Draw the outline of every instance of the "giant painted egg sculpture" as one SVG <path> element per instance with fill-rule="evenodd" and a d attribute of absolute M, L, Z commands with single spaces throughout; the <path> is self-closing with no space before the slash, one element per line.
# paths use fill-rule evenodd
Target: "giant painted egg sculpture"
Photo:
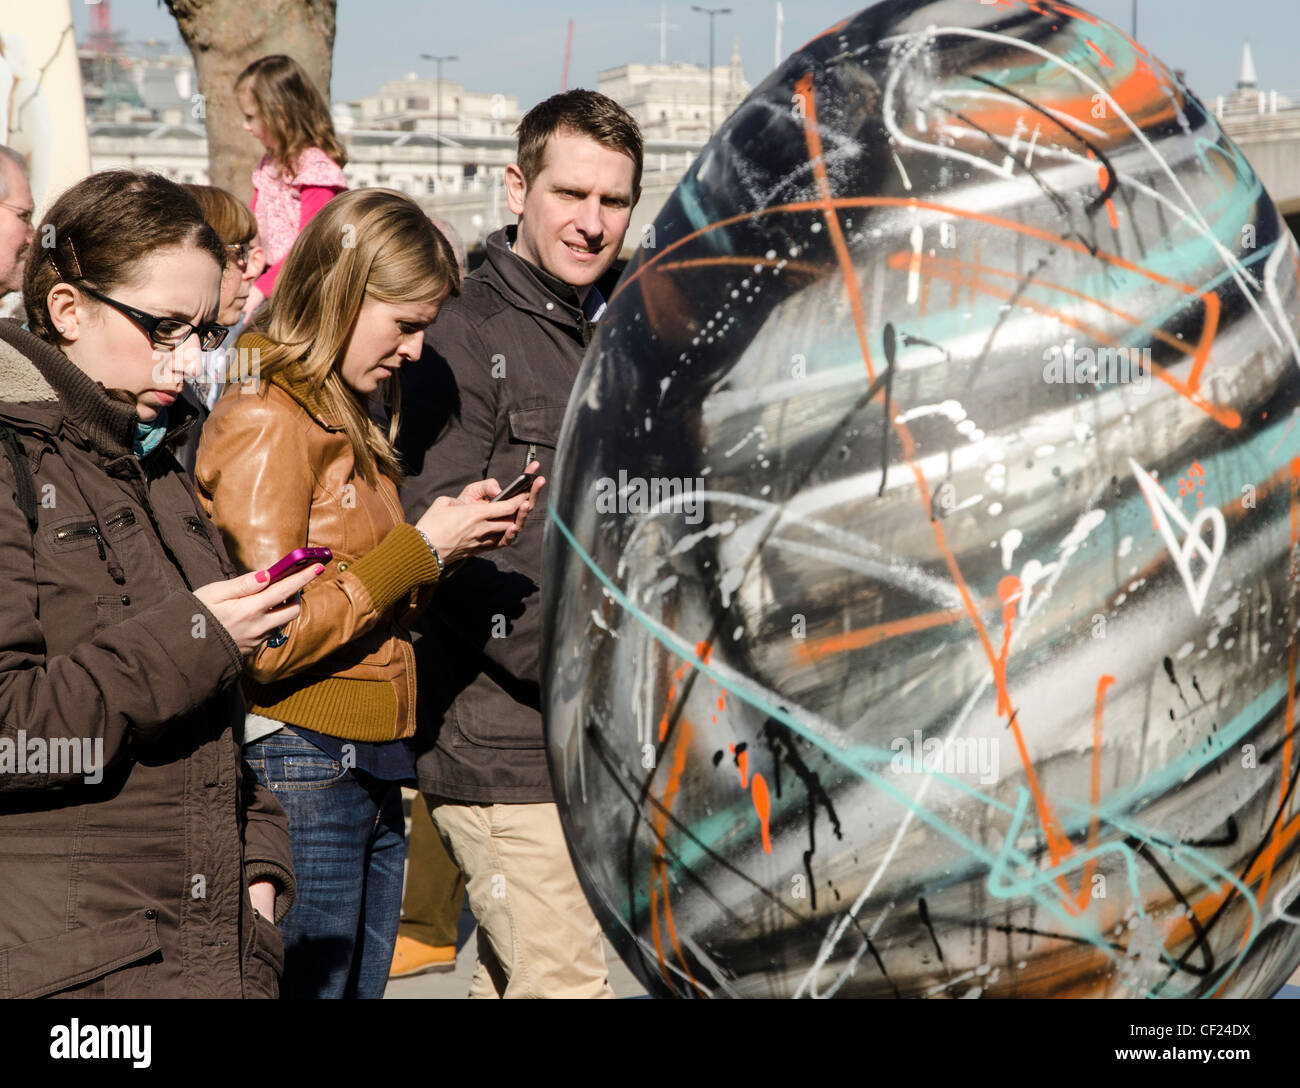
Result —
<path fill-rule="evenodd" d="M 547 543 L 545 695 L 550 762 L 570 848 L 589 899 L 620 953 L 654 993 L 683 996 L 1242 996 L 1274 993 L 1299 960 L 1295 707 L 1300 458 L 1296 245 L 1252 169 L 1202 104 L 1142 45 L 1083 9 L 1049 0 L 882 2 L 829 29 L 779 67 L 724 124 L 674 193 L 623 277 L 579 376 L 559 451 Z"/>

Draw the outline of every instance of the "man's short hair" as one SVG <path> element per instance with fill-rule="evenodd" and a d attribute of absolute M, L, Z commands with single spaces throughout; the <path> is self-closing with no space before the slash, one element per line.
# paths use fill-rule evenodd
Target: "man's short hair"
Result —
<path fill-rule="evenodd" d="M 598 92 L 582 89 L 575 89 L 554 95 L 533 107 L 522 119 L 516 131 L 518 142 L 517 166 L 530 186 L 543 169 L 546 146 L 551 136 L 562 131 L 588 137 L 604 147 L 628 155 L 634 163 L 633 193 L 639 190 L 643 164 L 643 140 L 637 121 L 612 99 Z"/>
<path fill-rule="evenodd" d="M 0 144 L 0 160 L 7 160 L 14 165 L 24 178 L 28 178 L 28 169 L 25 157 L 20 153 L 5 145 Z M 0 200 L 6 199 L 10 195 L 8 173 L 0 168 Z"/>

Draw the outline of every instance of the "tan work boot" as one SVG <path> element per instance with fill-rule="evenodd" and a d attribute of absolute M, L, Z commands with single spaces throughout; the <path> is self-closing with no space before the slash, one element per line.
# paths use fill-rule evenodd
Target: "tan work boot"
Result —
<path fill-rule="evenodd" d="M 455 969 L 456 950 L 454 946 L 432 946 L 403 935 L 399 934 L 396 941 L 389 977 L 393 979 L 407 977 L 412 977 L 431 972 L 449 972 Z"/>

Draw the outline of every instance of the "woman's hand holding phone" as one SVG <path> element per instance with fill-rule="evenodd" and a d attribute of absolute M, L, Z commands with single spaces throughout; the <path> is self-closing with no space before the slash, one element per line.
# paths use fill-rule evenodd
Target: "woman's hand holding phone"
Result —
<path fill-rule="evenodd" d="M 416 523 L 438 550 L 442 562 L 447 565 L 473 554 L 509 545 L 521 530 L 529 514 L 535 507 L 538 493 L 546 480 L 539 476 L 528 490 L 504 501 L 494 499 L 503 490 L 495 480 L 489 479 L 468 485 L 457 498 L 439 497 Z M 541 466 L 533 461 L 525 471 L 534 473 Z"/>
<path fill-rule="evenodd" d="M 277 628 L 289 623 L 298 616 L 301 607 L 296 595 L 325 569 L 321 564 L 315 564 L 272 583 L 266 571 L 251 572 L 236 578 L 207 584 L 194 590 L 194 594 L 224 626 L 244 656 L 250 654 Z"/>

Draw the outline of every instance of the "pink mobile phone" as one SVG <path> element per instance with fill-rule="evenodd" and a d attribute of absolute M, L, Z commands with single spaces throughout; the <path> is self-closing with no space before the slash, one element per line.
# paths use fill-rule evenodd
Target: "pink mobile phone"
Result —
<path fill-rule="evenodd" d="M 312 563 L 325 563 L 332 559 L 334 553 L 328 548 L 299 548 L 290 552 L 267 570 L 269 576 L 268 585 L 272 584 Z"/>

